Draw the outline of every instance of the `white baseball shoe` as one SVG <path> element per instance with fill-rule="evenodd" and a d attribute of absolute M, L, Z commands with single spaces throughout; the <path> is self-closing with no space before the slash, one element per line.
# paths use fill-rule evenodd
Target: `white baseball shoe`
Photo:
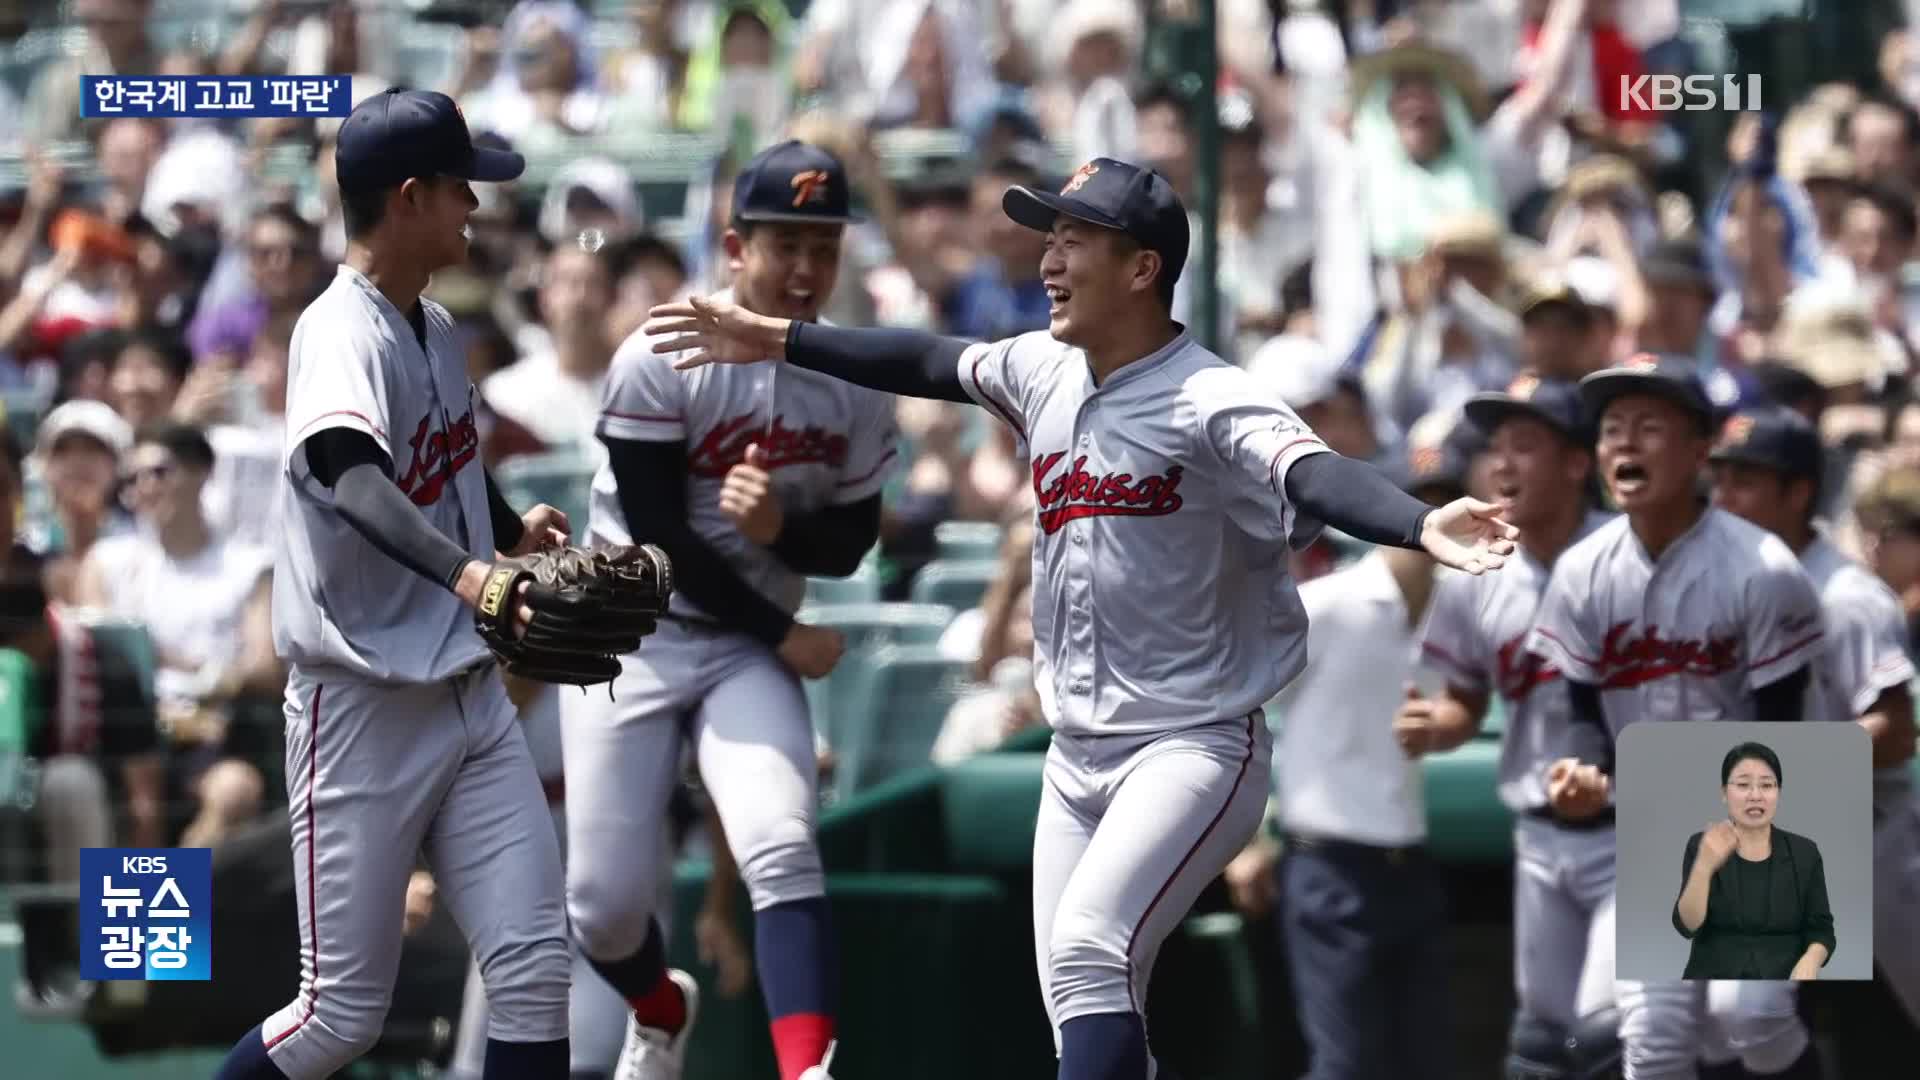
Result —
<path fill-rule="evenodd" d="M 830 1040 L 824 1056 L 820 1063 L 805 1070 L 800 1074 L 799 1080 L 833 1080 L 828 1071 L 837 1048 L 837 1040 Z"/>
<path fill-rule="evenodd" d="M 614 1072 L 615 1080 L 680 1080 L 683 1071 L 686 1047 L 697 1016 L 699 997 L 698 983 L 690 974 L 678 969 L 668 969 L 667 976 L 680 989 L 685 1005 L 685 1021 L 677 1032 L 644 1026 L 630 1013 L 624 1044 Z"/>

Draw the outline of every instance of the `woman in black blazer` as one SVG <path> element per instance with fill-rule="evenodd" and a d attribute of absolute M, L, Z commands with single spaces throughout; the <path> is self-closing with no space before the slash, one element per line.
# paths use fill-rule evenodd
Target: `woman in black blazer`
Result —
<path fill-rule="evenodd" d="M 1773 825 L 1783 778 L 1778 755 L 1761 743 L 1742 743 L 1728 752 L 1722 765 L 1722 790 L 1729 817 L 1690 837 L 1684 853 L 1682 889 L 1671 916 L 1676 931 L 1693 942 L 1683 979 L 1813 980 L 1837 947 L 1820 852 L 1812 840 Z"/>

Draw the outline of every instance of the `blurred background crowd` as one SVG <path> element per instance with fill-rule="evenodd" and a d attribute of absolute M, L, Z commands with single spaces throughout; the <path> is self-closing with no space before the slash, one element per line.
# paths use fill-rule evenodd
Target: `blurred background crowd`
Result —
<path fill-rule="evenodd" d="M 1832 529 L 1920 614 L 1920 284 L 1915 192 L 1920 178 L 1920 57 L 1898 0 L 1217 0 L 1209 39 L 1182 0 L 16 0 L 0 9 L 0 296 L 0 391 L 5 391 L 0 636 L 0 803 L 30 810 L 0 832 L 0 881 L 71 879 L 79 845 L 213 843 L 277 804 L 280 668 L 271 650 L 265 601 L 289 334 L 345 245 L 330 158 L 338 121 L 80 119 L 78 74 L 352 74 L 355 101 L 399 82 L 454 94 L 472 129 L 528 155 L 521 182 L 480 188 L 471 265 L 437 276 L 428 293 L 455 314 L 484 400 L 483 450 L 514 498 L 555 501 L 581 524 L 608 359 L 654 303 L 727 284 L 721 240 L 733 168 L 783 133 L 830 146 L 848 164 L 866 221 L 850 230 L 829 319 L 993 338 L 1046 327 L 1040 237 L 1000 213 L 1007 184 L 1054 186 L 1095 154 L 1140 160 L 1163 170 L 1211 242 L 1182 278 L 1175 315 L 1300 412 L 1337 451 L 1391 465 L 1444 454 L 1484 493 L 1460 402 L 1527 372 L 1570 379 L 1644 351 L 1690 356 L 1720 406 L 1778 401 L 1815 419 L 1832 453 L 1823 509 Z M 841 797 L 914 763 L 963 759 L 1040 722 L 1029 673 L 1030 486 L 1010 431 L 961 405 L 901 402 L 908 454 L 890 489 L 881 547 L 850 580 L 817 583 L 808 603 L 851 627 L 925 627 L 888 678 L 837 675 L 812 688 L 829 791 Z M 1620 80 L 1661 73 L 1762 75 L 1764 110 L 1657 112 L 1619 93 Z M 1295 556 L 1302 581 L 1351 563 L 1365 548 L 1334 534 Z"/>

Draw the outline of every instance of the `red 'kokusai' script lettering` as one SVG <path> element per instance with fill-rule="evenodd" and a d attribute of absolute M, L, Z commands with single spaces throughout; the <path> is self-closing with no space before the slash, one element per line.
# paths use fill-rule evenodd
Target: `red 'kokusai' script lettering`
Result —
<path fill-rule="evenodd" d="M 1496 684 L 1501 694 L 1514 703 L 1524 700 L 1531 690 L 1559 678 L 1560 672 L 1537 654 L 1526 651 L 1523 644 L 1529 634 L 1523 632 L 1500 646 L 1496 656 Z"/>
<path fill-rule="evenodd" d="M 439 500 L 447 483 L 463 468 L 475 459 L 479 446 L 478 432 L 471 410 L 453 423 L 450 431 L 429 432 L 429 417 L 422 416 L 408 442 L 412 452 L 410 463 L 397 481 L 397 486 L 418 506 L 431 506 Z"/>
<path fill-rule="evenodd" d="M 787 427 L 777 415 L 770 425 L 757 421 L 754 414 L 749 413 L 720 422 L 706 434 L 694 448 L 689 458 L 689 469 L 695 476 L 724 477 L 733 466 L 744 462 L 747 445 L 756 444 L 766 453 L 769 471 L 785 466 L 808 464 L 824 464 L 835 468 L 843 466 L 848 456 L 848 436 L 814 425 L 796 429 Z"/>
<path fill-rule="evenodd" d="M 1184 471 L 1181 466 L 1171 466 L 1165 473 L 1136 478 L 1130 473 L 1093 474 L 1086 471 L 1086 455 L 1079 456 L 1063 474 L 1047 479 L 1066 456 L 1064 452 L 1055 452 L 1038 457 L 1032 464 L 1033 486 L 1036 497 L 1039 528 L 1049 536 L 1074 519 L 1097 516 L 1162 516 L 1178 512 L 1184 500 L 1177 492 Z"/>
<path fill-rule="evenodd" d="M 1637 636 L 1630 636 L 1632 621 L 1623 621 L 1613 625 L 1605 636 L 1601 656 L 1595 665 L 1603 688 L 1633 687 L 1674 674 L 1686 674 L 1709 677 L 1722 675 L 1736 669 L 1739 640 L 1736 636 L 1701 639 L 1670 639 L 1662 637 L 1657 625 L 1649 625 Z"/>

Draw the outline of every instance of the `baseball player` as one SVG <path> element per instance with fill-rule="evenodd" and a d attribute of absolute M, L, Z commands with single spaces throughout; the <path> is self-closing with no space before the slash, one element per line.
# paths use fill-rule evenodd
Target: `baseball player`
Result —
<path fill-rule="evenodd" d="M 1773 532 L 1795 550 L 1819 593 L 1825 615 L 1826 647 L 1815 667 L 1808 697 L 1808 719 L 1856 721 L 1870 733 L 1873 748 L 1875 845 L 1875 962 L 1910 1016 L 1920 1022 L 1920 945 L 1906 926 L 1920 877 L 1920 815 L 1909 766 L 1914 750 L 1913 704 L 1908 688 L 1916 673 L 1906 651 L 1907 634 L 1902 607 L 1891 589 L 1868 570 L 1850 560 L 1813 525 L 1827 466 L 1818 433 L 1804 416 L 1776 407 L 1742 411 L 1729 419 L 1712 454 L 1715 504 Z"/>
<path fill-rule="evenodd" d="M 1002 208 L 1016 223 L 1048 234 L 1040 271 L 1051 302 L 1049 330 L 980 345 L 908 330 L 844 329 L 761 315 L 716 298 L 657 306 L 649 323 L 658 353 L 686 352 L 676 367 L 785 359 L 760 371 L 821 372 L 879 390 L 984 406 L 1014 430 L 1030 463 L 1037 515 L 1032 586 L 1036 685 L 1053 734 L 1034 846 L 1034 941 L 1063 1080 L 1137 1080 L 1162 1075 L 1148 1049 L 1141 1007 L 1157 950 L 1200 893 L 1251 836 L 1263 813 L 1270 768 L 1270 739 L 1261 709 L 1305 664 L 1305 614 L 1285 567 L 1289 540 L 1317 520 L 1363 540 L 1424 548 L 1442 562 L 1477 574 L 1502 564 L 1514 534 L 1487 503 L 1466 499 L 1431 509 L 1369 465 L 1334 454 L 1287 408 L 1194 340 L 1169 312 L 1189 244 L 1187 212 L 1159 172 L 1102 157 L 1081 166 L 1058 195 L 1010 187 Z"/>
<path fill-rule="evenodd" d="M 1603 923 L 1595 917 L 1613 890 L 1614 835 L 1611 809 L 1578 822 L 1554 815 L 1543 779 L 1555 758 L 1570 704 L 1556 669 L 1525 649 L 1554 562 L 1566 548 L 1600 528 L 1612 516 L 1592 506 L 1593 445 L 1576 385 L 1523 373 L 1504 393 L 1481 393 L 1467 400 L 1464 416 L 1489 438 L 1489 475 L 1503 517 L 1521 531 L 1518 554 L 1498 575 L 1440 575 L 1420 637 L 1420 667 L 1442 687 L 1432 698 L 1416 697 L 1403 705 L 1395 722 L 1411 752 L 1451 748 L 1480 727 L 1492 694 L 1500 694 L 1508 709 L 1498 773 L 1499 797 L 1515 813 L 1514 954 L 1517 1012 L 1510 1030 L 1508 1080 L 1555 1080 L 1600 1077 L 1619 1063 L 1618 1020 L 1613 1004 L 1613 942 L 1594 940 Z"/>
<path fill-rule="evenodd" d="M 1812 663 L 1821 653 L 1823 634 L 1819 597 L 1791 551 L 1780 539 L 1701 500 L 1698 483 L 1712 445 L 1714 410 L 1688 359 L 1639 356 L 1581 379 L 1580 394 L 1597 427 L 1597 461 L 1620 515 L 1562 553 L 1554 565 L 1527 647 L 1559 672 L 1569 699 L 1571 730 L 1586 728 L 1605 737 L 1598 753 L 1568 745 L 1547 769 L 1546 792 L 1559 815 L 1580 820 L 1604 812 L 1612 797 L 1613 741 L 1628 723 L 1730 720 L 1795 721 L 1801 718 Z M 1615 985 L 1626 1080 L 1704 1076 L 1744 1068 L 1763 1075 L 1816 1076 L 1817 1061 L 1797 1012 L 1791 983 L 1650 982 L 1620 979 Z M 1599 911 L 1595 944 L 1613 942 L 1614 904 Z M 1722 1064 L 1701 1065 L 1702 1051 Z"/>
<path fill-rule="evenodd" d="M 699 994 L 690 974 L 665 968 L 657 907 L 662 814 L 674 786 L 682 741 L 689 739 L 755 910 L 755 951 L 782 1080 L 824 1080 L 835 1030 L 836 950 L 814 831 L 818 775 L 813 732 L 800 680 L 829 674 L 844 649 L 839 632 L 795 621 L 807 575 L 848 576 L 879 537 L 880 493 L 896 454 L 894 399 L 810 372 L 738 367 L 678 373 L 643 331 L 622 344 L 609 372 L 599 433 L 610 455 L 592 483 L 590 535 L 595 544 L 655 542 L 675 562 L 677 594 L 667 620 L 644 654 L 625 658 L 613 697 L 567 695 L 563 700 L 563 742 L 569 790 L 567 893 L 573 929 L 593 965 L 633 1006 L 617 1075 L 625 1080 L 677 1079 Z M 730 294 L 744 309 L 803 322 L 816 319 L 836 277 L 851 195 L 842 163 L 816 146 L 790 141 L 763 150 L 737 174 L 725 244 L 736 283 Z"/>
<path fill-rule="evenodd" d="M 286 695 L 286 766 L 302 955 L 299 996 L 238 1041 L 217 1073 L 220 1080 L 320 1080 L 349 1065 L 379 1038 L 396 977 L 406 885 L 422 851 L 481 968 L 490 1010 L 484 1077 L 560 1080 L 567 1076 L 569 959 L 558 843 L 526 742 L 473 613 L 499 550 L 511 556 L 564 540 L 565 517 L 544 504 L 520 516 L 508 508 L 479 461 L 472 388 L 448 311 L 418 295 L 433 272 L 465 260 L 468 216 L 479 206 L 468 181 L 510 181 L 525 165 L 516 153 L 474 148 L 458 108 L 445 95 L 395 88 L 362 102 L 341 125 L 335 158 L 349 238 L 345 262 L 296 324 L 290 353 L 287 431 L 273 600 L 274 645 L 291 670 Z M 513 616 L 530 622 L 532 594 L 516 589 Z"/>

